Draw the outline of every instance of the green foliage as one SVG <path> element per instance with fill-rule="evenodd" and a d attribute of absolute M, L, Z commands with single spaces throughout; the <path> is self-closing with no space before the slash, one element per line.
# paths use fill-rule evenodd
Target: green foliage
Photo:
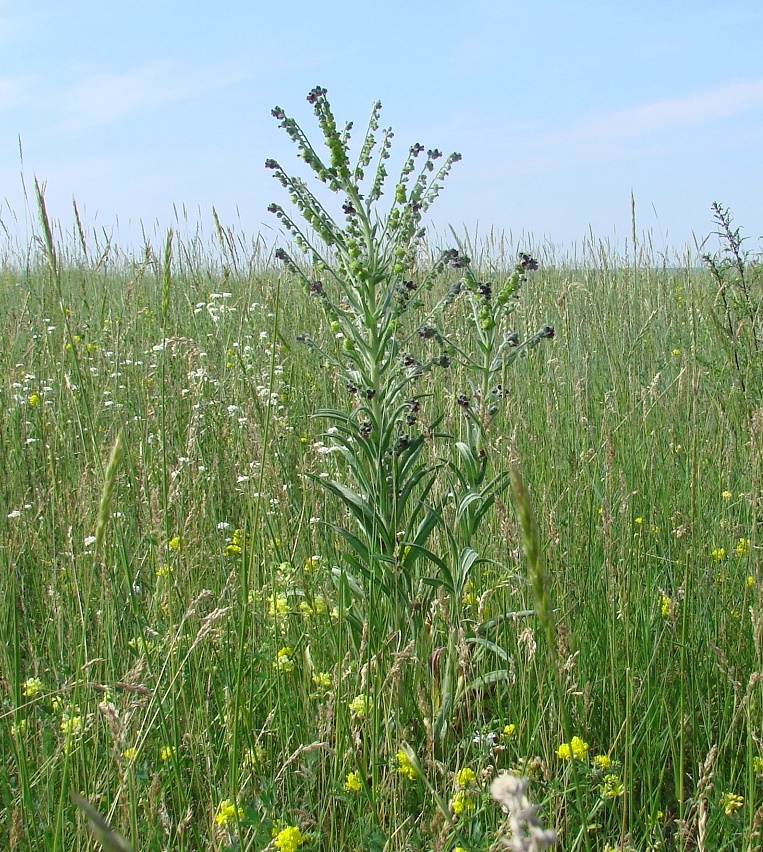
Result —
<path fill-rule="evenodd" d="M 731 212 L 715 202 L 712 207 L 714 219 L 718 228 L 716 234 L 722 242 L 722 251 L 714 255 L 704 254 L 703 259 L 718 288 L 715 300 L 705 307 L 718 333 L 717 338 L 733 372 L 737 386 L 750 411 L 762 403 L 760 378 L 763 368 L 763 264 L 744 250 L 740 228 L 734 228 Z"/>

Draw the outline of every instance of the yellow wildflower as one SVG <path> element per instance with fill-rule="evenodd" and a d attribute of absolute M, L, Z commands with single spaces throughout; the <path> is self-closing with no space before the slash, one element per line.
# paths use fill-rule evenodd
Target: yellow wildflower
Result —
<path fill-rule="evenodd" d="M 601 798 L 606 799 L 616 798 L 624 795 L 625 790 L 624 785 L 619 775 L 613 774 L 608 774 L 603 777 L 602 783 L 599 787 Z"/>
<path fill-rule="evenodd" d="M 176 751 L 175 746 L 163 746 L 160 752 L 160 758 L 162 761 L 166 761 L 172 758 Z"/>
<path fill-rule="evenodd" d="M 67 712 L 63 717 L 60 723 L 60 730 L 67 736 L 73 736 L 80 732 L 82 728 L 82 717 L 79 715 L 69 715 Z"/>
<path fill-rule="evenodd" d="M 744 803 L 744 798 L 741 796 L 731 792 L 726 792 L 721 796 L 720 805 L 727 816 L 731 816 L 734 812 L 742 807 Z"/>
<path fill-rule="evenodd" d="M 470 768 L 466 767 L 459 770 L 455 773 L 455 778 L 456 784 L 460 787 L 467 787 L 476 782 L 476 773 Z"/>
<path fill-rule="evenodd" d="M 753 760 L 752 764 L 753 772 L 758 775 L 763 775 L 763 757 L 757 755 Z"/>
<path fill-rule="evenodd" d="M 303 572 L 309 573 L 320 565 L 321 561 L 321 557 L 318 555 L 314 555 L 307 558 L 303 565 Z"/>
<path fill-rule="evenodd" d="M 181 539 L 177 536 L 175 536 L 168 541 L 168 547 L 175 551 L 179 550 L 181 545 Z"/>
<path fill-rule="evenodd" d="M 722 547 L 714 548 L 711 553 L 712 557 L 717 561 L 721 561 L 725 558 L 726 554 L 726 549 Z"/>
<path fill-rule="evenodd" d="M 742 557 L 748 555 L 750 551 L 751 543 L 749 539 L 743 537 L 738 540 L 735 550 L 737 556 Z"/>
<path fill-rule="evenodd" d="M 746 578 L 746 585 L 749 589 L 750 588 L 754 586 L 756 581 L 754 576 L 749 574 Z"/>
<path fill-rule="evenodd" d="M 347 773 L 344 789 L 348 792 L 359 792 L 362 788 L 362 780 L 358 771 Z"/>
<path fill-rule="evenodd" d="M 721 495 L 724 500 L 730 500 L 732 496 L 732 492 L 728 491 L 729 490 L 724 490 Z"/>
<path fill-rule="evenodd" d="M 294 670 L 294 662 L 291 656 L 293 650 L 289 647 L 285 647 L 278 650 L 273 666 L 276 670 L 287 673 Z"/>
<path fill-rule="evenodd" d="M 318 690 L 330 690 L 333 685 L 331 675 L 325 672 L 319 672 L 312 677 L 313 683 Z"/>
<path fill-rule="evenodd" d="M 451 801 L 451 809 L 455 815 L 461 815 L 467 811 L 474 810 L 476 806 L 474 801 L 469 791 L 463 789 L 458 791 Z"/>
<path fill-rule="evenodd" d="M 561 743 L 556 752 L 557 756 L 563 760 L 568 760 L 577 759 L 582 760 L 585 756 L 589 747 L 579 736 L 574 736 L 570 743 Z"/>
<path fill-rule="evenodd" d="M 660 597 L 660 610 L 663 618 L 669 618 L 675 614 L 676 606 L 675 602 L 666 594 L 662 594 Z"/>
<path fill-rule="evenodd" d="M 351 712 L 356 718 L 364 718 L 367 716 L 368 708 L 368 699 L 367 695 L 361 693 L 352 700 L 348 705 Z"/>
<path fill-rule="evenodd" d="M 602 754 L 598 754 L 592 758 L 592 762 L 595 767 L 600 770 L 605 771 L 610 768 L 612 762 L 611 758 L 607 755 Z"/>
<path fill-rule="evenodd" d="M 267 597 L 268 605 L 268 615 L 272 618 L 277 618 L 282 617 L 288 613 L 288 601 L 286 596 L 281 594 L 274 594 Z"/>
<path fill-rule="evenodd" d="M 506 724 L 503 729 L 502 734 L 505 739 L 508 739 L 514 736 L 516 732 L 516 724 Z"/>
<path fill-rule="evenodd" d="M 43 691 L 43 686 L 41 680 L 35 677 L 33 678 L 28 678 L 22 685 L 22 693 L 24 697 L 31 698 Z"/>
<path fill-rule="evenodd" d="M 134 747 L 129 747 L 121 754 L 124 759 L 132 761 L 137 757 L 137 749 Z"/>
<path fill-rule="evenodd" d="M 240 554 L 242 550 L 243 542 L 243 532 L 239 529 L 235 529 L 228 544 L 226 546 L 225 551 L 226 555 L 233 556 Z"/>
<path fill-rule="evenodd" d="M 415 780 L 418 775 L 418 771 L 411 761 L 407 754 L 401 749 L 399 749 L 396 754 L 396 758 L 398 765 L 397 772 L 409 780 Z"/>
<path fill-rule="evenodd" d="M 298 827 L 288 826 L 278 832 L 272 844 L 282 852 L 294 852 L 307 841 L 307 837 L 304 836 Z"/>
<path fill-rule="evenodd" d="M 229 822 L 242 819 L 244 814 L 243 808 L 237 805 L 229 799 L 221 801 L 215 818 L 215 823 L 221 826 L 226 826 Z"/>

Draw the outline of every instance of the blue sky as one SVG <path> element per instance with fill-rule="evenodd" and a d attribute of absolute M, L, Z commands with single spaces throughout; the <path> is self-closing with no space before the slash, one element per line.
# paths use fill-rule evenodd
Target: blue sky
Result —
<path fill-rule="evenodd" d="M 635 195 L 638 232 L 649 232 L 656 252 L 680 247 L 713 229 L 709 206 L 715 199 L 730 207 L 755 248 L 763 231 L 763 49 L 763 4 L 758 0 L 641 0 L 637 2 L 585 0 L 525 0 L 344 2 L 141 0 L 108 3 L 101 0 L 0 0 L 0 220 L 24 239 L 31 219 L 22 194 L 19 136 L 22 142 L 27 187 L 35 176 L 46 183 L 46 199 L 52 215 L 71 227 L 71 199 L 76 197 L 86 228 L 104 228 L 123 243 L 140 242 L 141 226 L 152 232 L 173 224 L 176 210 L 186 209 L 189 231 L 200 219 L 209 234 L 213 205 L 223 221 L 249 234 L 274 227 L 265 206 L 283 197 L 263 162 L 273 156 L 287 166 L 294 162 L 290 145 L 269 112 L 277 103 L 312 132 L 314 119 L 304 96 L 316 83 L 327 87 L 338 120 L 355 119 L 358 135 L 376 97 L 384 103 L 382 123 L 394 127 L 399 154 L 415 141 L 464 155 L 432 211 L 433 226 L 505 231 L 516 243 L 547 242 L 567 252 L 589 233 L 619 245 L 630 235 L 630 193 Z"/>

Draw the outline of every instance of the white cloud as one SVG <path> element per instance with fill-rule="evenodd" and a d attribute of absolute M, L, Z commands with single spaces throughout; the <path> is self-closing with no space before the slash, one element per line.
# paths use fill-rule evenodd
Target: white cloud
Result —
<path fill-rule="evenodd" d="M 661 131 L 703 125 L 722 119 L 763 108 L 763 79 L 728 84 L 685 96 L 660 100 L 637 106 L 616 110 L 596 116 L 589 117 L 567 131 L 553 137 L 556 142 L 586 143 L 591 142 L 615 142 Z"/>
<path fill-rule="evenodd" d="M 143 65 L 123 73 L 87 72 L 87 76 L 72 86 L 62 94 L 61 101 L 67 113 L 67 124 L 77 128 L 114 123 L 155 107 L 185 99 L 199 93 L 212 90 L 243 79 L 245 75 L 234 72 L 225 72 L 213 74 L 199 70 L 190 71 L 175 63 L 167 62 L 156 62 Z"/>
<path fill-rule="evenodd" d="M 653 102 L 582 117 L 566 129 L 549 132 L 533 131 L 530 127 L 520 130 L 517 124 L 484 135 L 501 139 L 502 152 L 509 146 L 512 154 L 497 171 L 502 174 L 521 174 L 547 171 L 579 164 L 612 161 L 639 155 L 674 156 L 686 142 L 685 137 L 677 132 L 689 128 L 705 127 L 702 134 L 695 134 L 694 148 L 701 147 L 706 151 L 725 149 L 736 143 L 749 144 L 750 138 L 759 138 L 763 128 L 736 133 L 731 137 L 723 133 L 723 120 L 744 114 L 763 110 L 763 79 L 731 83 L 681 97 L 661 99 Z M 486 159 L 501 157 L 488 152 Z"/>

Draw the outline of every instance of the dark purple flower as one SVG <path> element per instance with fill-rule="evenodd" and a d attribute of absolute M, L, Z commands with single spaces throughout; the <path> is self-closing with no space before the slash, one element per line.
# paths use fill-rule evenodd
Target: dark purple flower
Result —
<path fill-rule="evenodd" d="M 520 252 L 518 262 L 522 269 L 526 271 L 533 271 L 539 268 L 538 262 L 529 255 L 523 252 Z"/>
<path fill-rule="evenodd" d="M 311 90 L 306 98 L 307 102 L 314 105 L 318 101 L 320 97 L 327 95 L 327 89 L 317 86 Z"/>

